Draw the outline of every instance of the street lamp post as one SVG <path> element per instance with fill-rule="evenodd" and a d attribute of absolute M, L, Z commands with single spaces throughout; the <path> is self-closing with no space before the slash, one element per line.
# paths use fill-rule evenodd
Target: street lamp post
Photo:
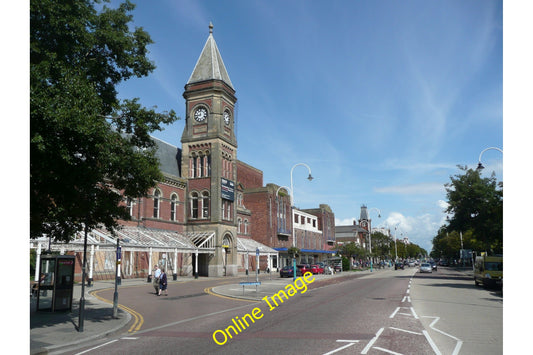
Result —
<path fill-rule="evenodd" d="M 496 150 L 502 153 L 503 155 L 503 150 L 499 148 L 495 147 L 491 147 L 484 149 L 480 154 L 478 160 L 478 165 L 476 170 L 480 171 L 485 168 L 484 167 L 481 162 L 481 160 L 483 153 L 489 150 Z"/>
<path fill-rule="evenodd" d="M 87 223 L 85 223 L 84 230 L 84 242 L 83 257 L 82 272 L 81 295 L 79 308 L 78 331 L 83 333 L 84 329 L 85 309 L 85 296 L 84 298 L 85 290 L 86 267 L 87 261 L 87 256 L 86 258 L 87 250 L 87 240 L 88 228 Z"/>
<path fill-rule="evenodd" d="M 372 228 L 371 223 L 371 219 L 370 219 L 369 228 L 369 240 L 370 258 L 370 267 L 371 265 L 370 271 L 373 272 L 373 266 L 372 247 L 371 228 Z M 374 207 L 368 210 L 368 214 L 370 218 L 370 210 L 376 210 L 378 213 L 378 218 L 382 217 L 381 216 L 380 210 Z"/>
<path fill-rule="evenodd" d="M 398 259 L 397 252 L 397 229 L 399 225 L 399 223 L 395 228 L 395 235 L 394 239 L 395 247 L 395 262 L 396 264 Z"/>
<path fill-rule="evenodd" d="M 313 179 L 310 168 L 307 164 L 303 163 L 297 163 L 291 168 L 290 179 L 290 189 L 291 199 L 290 197 L 291 205 L 291 219 L 293 242 L 293 247 L 296 247 L 296 238 L 294 226 L 294 210 L 293 206 L 294 202 L 294 196 L 293 191 L 294 193 L 293 184 L 293 172 L 296 166 L 305 166 L 308 170 L 309 174 L 307 179 L 310 181 L 314 180 Z M 296 277 L 296 259 L 294 255 L 293 256 L 293 278 L 295 281 Z"/>

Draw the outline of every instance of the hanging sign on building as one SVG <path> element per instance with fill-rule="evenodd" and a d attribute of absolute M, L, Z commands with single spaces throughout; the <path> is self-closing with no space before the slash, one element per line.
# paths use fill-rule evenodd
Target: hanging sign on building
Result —
<path fill-rule="evenodd" d="M 222 198 L 230 201 L 234 201 L 234 194 L 235 186 L 234 182 L 223 178 L 221 178 L 221 196 Z"/>

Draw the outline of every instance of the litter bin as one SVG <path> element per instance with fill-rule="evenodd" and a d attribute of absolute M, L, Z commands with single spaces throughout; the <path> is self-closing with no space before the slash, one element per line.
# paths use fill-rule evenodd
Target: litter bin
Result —
<path fill-rule="evenodd" d="M 72 307 L 72 299 L 74 279 L 74 273 L 75 257 L 68 255 L 45 255 L 41 256 L 40 269 L 40 275 L 38 284 L 37 301 L 37 311 L 71 311 Z"/>

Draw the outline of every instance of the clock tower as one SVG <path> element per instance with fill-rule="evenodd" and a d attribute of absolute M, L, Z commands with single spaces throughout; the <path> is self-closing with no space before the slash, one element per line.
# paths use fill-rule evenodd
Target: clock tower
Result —
<path fill-rule="evenodd" d="M 204 276 L 237 275 L 237 235 L 235 199 L 237 144 L 235 133 L 235 104 L 237 100 L 234 89 L 213 36 L 213 25 L 210 24 L 208 38 L 182 94 L 186 101 L 186 120 L 181 140 L 182 146 L 182 174 L 188 181 L 186 208 L 187 232 L 214 233 L 214 251 L 198 255 L 198 272 Z"/>

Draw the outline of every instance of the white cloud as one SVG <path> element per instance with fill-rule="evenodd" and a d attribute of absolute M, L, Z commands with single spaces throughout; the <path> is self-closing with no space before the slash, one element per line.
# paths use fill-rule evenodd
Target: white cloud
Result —
<path fill-rule="evenodd" d="M 443 209 L 444 210 L 446 210 L 447 209 L 449 205 L 448 202 L 447 202 L 443 200 L 438 200 L 437 202 L 437 206 Z"/>
<path fill-rule="evenodd" d="M 356 217 L 352 217 L 352 218 L 341 219 L 335 218 L 335 225 L 338 226 L 353 225 L 353 221 L 356 220 L 357 222 L 357 218 Z"/>

